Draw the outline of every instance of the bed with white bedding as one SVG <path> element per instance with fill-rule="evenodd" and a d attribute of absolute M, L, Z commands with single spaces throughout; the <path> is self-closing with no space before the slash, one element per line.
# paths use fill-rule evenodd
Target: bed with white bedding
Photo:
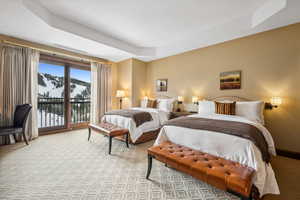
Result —
<path fill-rule="evenodd" d="M 102 121 L 105 121 L 116 125 L 120 127 L 128 129 L 130 133 L 130 137 L 132 142 L 135 143 L 143 134 L 144 133 L 148 133 L 154 131 L 156 131 L 160 129 L 163 123 L 169 119 L 169 112 L 167 111 L 155 108 L 146 108 L 134 107 L 136 108 L 131 108 L 129 109 L 137 110 L 150 113 L 152 117 L 153 120 L 146 122 L 141 125 L 137 127 L 135 122 L 134 120 L 130 118 L 117 115 L 105 115 L 102 117 Z"/>
<path fill-rule="evenodd" d="M 256 174 L 254 180 L 254 184 L 258 189 L 261 196 L 269 193 L 274 194 L 279 194 L 279 190 L 271 164 L 263 161 L 261 152 L 253 142 L 244 138 L 212 131 L 203 130 L 174 126 L 163 126 L 154 145 L 157 145 L 167 140 L 173 143 L 178 144 L 197 150 L 244 164 L 256 170 Z M 245 123 L 255 126 L 261 131 L 267 143 L 269 152 L 271 155 L 275 156 L 276 154 L 274 143 L 271 135 L 267 129 L 263 125 L 263 120 L 256 120 L 251 115 L 248 118 L 243 116 L 229 115 L 215 114 L 214 107 L 207 108 L 208 101 L 203 104 L 198 106 L 200 110 L 201 105 L 205 107 L 204 111 L 199 111 L 199 114 L 191 115 L 187 117 L 201 118 L 205 118 L 217 120 L 233 121 Z M 243 112 L 247 110 L 240 110 L 239 113 L 252 113 L 250 112 Z M 260 113 L 259 108 L 255 112 Z"/>

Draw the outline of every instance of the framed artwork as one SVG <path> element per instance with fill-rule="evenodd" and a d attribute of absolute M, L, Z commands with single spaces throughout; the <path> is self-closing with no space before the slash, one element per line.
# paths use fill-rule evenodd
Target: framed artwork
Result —
<path fill-rule="evenodd" d="M 158 79 L 156 82 L 157 93 L 158 92 L 166 92 L 168 88 L 168 79 Z"/>
<path fill-rule="evenodd" d="M 220 88 L 221 90 L 232 89 L 241 89 L 241 71 L 231 71 L 227 72 L 224 72 L 220 73 Z"/>

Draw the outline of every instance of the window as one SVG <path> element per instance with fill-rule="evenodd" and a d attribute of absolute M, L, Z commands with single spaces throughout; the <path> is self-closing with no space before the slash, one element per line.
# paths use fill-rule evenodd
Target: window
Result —
<path fill-rule="evenodd" d="M 83 63 L 46 55 L 41 55 L 38 74 L 38 125 L 40 132 L 50 131 L 56 129 L 65 129 L 86 126 L 90 119 L 90 93 L 91 95 L 90 67 L 89 63 Z"/>

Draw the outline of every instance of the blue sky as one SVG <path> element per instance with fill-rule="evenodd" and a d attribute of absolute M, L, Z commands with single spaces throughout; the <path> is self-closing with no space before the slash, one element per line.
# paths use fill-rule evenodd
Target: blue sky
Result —
<path fill-rule="evenodd" d="M 42 73 L 46 73 L 58 76 L 64 76 L 64 66 L 50 64 L 44 63 L 39 63 L 39 72 Z M 90 71 L 75 69 L 76 68 L 71 68 L 70 72 L 71 78 L 73 78 L 87 82 L 90 82 Z"/>

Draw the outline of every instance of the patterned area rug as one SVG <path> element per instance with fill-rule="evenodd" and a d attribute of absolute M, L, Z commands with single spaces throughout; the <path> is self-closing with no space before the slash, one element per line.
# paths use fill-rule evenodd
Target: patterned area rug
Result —
<path fill-rule="evenodd" d="M 107 155 L 108 145 L 108 139 L 99 134 L 93 134 L 89 143 L 87 140 L 87 131 L 74 131 L 72 132 L 53 135 L 43 136 L 36 140 L 31 142 L 29 146 L 22 144 L 12 145 L 0 148 L 0 199 L 28 199 L 32 200 L 57 199 L 61 200 L 66 199 L 96 199 L 103 200 L 107 199 L 118 200 L 120 199 L 129 200 L 193 199 L 202 200 L 235 200 L 239 198 L 217 189 L 210 186 L 189 176 L 166 167 L 158 161 L 154 161 L 151 176 L 151 181 L 145 179 L 147 164 L 146 150 L 153 142 L 132 146 L 127 150 L 125 143 L 114 140 L 113 143 L 111 156 Z"/>

